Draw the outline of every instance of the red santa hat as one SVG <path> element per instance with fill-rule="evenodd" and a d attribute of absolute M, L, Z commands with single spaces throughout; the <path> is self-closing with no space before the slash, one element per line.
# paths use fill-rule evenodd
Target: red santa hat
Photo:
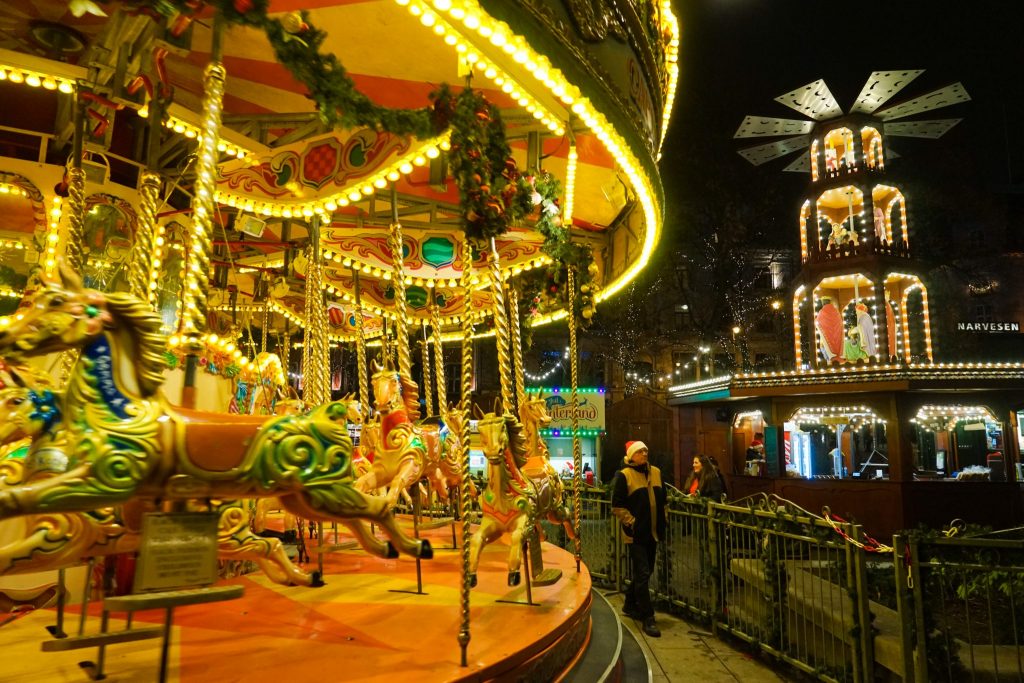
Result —
<path fill-rule="evenodd" d="M 640 450 L 648 450 L 648 448 L 644 442 L 640 441 L 628 441 L 626 444 L 626 451 L 625 460 L 628 464 L 632 461 L 632 457 Z"/>

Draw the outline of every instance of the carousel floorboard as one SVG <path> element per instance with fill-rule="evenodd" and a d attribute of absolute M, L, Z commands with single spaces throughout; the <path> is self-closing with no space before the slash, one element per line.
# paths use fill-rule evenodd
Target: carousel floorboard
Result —
<path fill-rule="evenodd" d="M 259 572 L 222 582 L 244 586 L 244 597 L 228 602 L 179 608 L 175 612 L 168 680 L 232 682 L 315 680 L 405 681 L 557 680 L 583 649 L 590 636 L 591 580 L 585 567 L 577 574 L 573 555 L 546 543 L 544 549 L 545 566 L 562 570 L 563 578 L 552 586 L 532 588 L 535 606 L 527 606 L 525 586 L 507 587 L 507 544 L 500 542 L 486 547 L 481 556 L 478 585 L 472 592 L 468 667 L 461 667 L 458 642 L 461 551 L 440 549 L 451 544 L 450 528 L 424 531 L 436 548 L 434 560 L 422 562 L 423 594 L 416 594 L 416 565 L 413 559 L 380 560 L 355 549 L 325 555 L 325 587 L 315 588 L 277 586 Z M 35 611 L 0 628 L 0 681 L 41 683 L 89 680 L 78 662 L 96 659 L 96 649 L 49 653 L 40 652 L 40 642 L 49 637 L 44 628 L 55 621 L 53 609 Z M 160 643 L 159 639 L 109 646 L 106 657 L 107 681 L 156 681 Z M 136 627 L 162 624 L 162 611 L 136 612 Z M 91 604 L 85 633 L 99 632 L 99 605 Z M 77 634 L 78 614 L 71 607 L 64 626 L 70 634 Z M 110 630 L 124 629 L 123 615 L 112 615 Z"/>

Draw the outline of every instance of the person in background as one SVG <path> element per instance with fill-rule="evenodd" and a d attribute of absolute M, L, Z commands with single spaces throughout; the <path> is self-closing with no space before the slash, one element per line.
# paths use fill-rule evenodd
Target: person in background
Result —
<path fill-rule="evenodd" d="M 721 488 L 721 496 L 728 497 L 728 492 L 725 480 L 716 458 L 710 455 L 706 457 L 713 467 L 719 481 Z"/>
<path fill-rule="evenodd" d="M 662 484 L 660 469 L 648 463 L 648 449 L 642 441 L 631 441 L 626 444 L 625 466 L 615 474 L 612 489 L 612 513 L 620 520 L 631 563 L 633 583 L 626 589 L 623 615 L 642 621 L 642 631 L 650 637 L 660 637 L 661 633 L 656 624 L 650 594 L 650 578 L 654 568 L 658 541 L 665 537 L 667 526 L 666 494 Z"/>
<path fill-rule="evenodd" d="M 723 491 L 721 480 L 714 464 L 704 455 L 695 455 L 693 459 L 693 469 L 684 484 L 683 493 L 690 496 L 699 496 L 711 499 L 715 501 L 720 501 Z"/>

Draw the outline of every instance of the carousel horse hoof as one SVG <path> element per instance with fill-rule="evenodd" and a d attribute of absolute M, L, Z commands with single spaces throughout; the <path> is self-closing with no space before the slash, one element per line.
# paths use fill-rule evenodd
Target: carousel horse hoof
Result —
<path fill-rule="evenodd" d="M 311 574 L 311 581 L 308 587 L 317 588 L 322 587 L 326 585 L 323 580 L 322 573 L 318 571 L 312 571 Z"/>
<path fill-rule="evenodd" d="M 508 586 L 516 586 L 520 584 L 521 580 L 521 572 L 517 570 L 518 571 L 510 571 L 508 575 Z"/>
<path fill-rule="evenodd" d="M 386 541 L 386 552 L 385 559 L 394 559 L 399 557 L 399 553 L 390 541 Z"/>
<path fill-rule="evenodd" d="M 433 550 L 429 540 L 423 539 L 421 541 L 420 548 L 418 556 L 421 559 L 428 560 L 433 558 Z"/>
<path fill-rule="evenodd" d="M 477 585 L 477 574 L 472 572 L 469 576 L 469 584 L 470 588 L 475 588 Z"/>

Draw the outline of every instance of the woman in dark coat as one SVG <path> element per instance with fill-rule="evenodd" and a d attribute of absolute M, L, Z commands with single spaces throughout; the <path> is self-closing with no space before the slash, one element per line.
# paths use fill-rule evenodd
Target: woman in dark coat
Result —
<path fill-rule="evenodd" d="M 716 469 L 707 456 L 703 455 L 696 455 L 693 459 L 693 469 L 684 484 L 683 493 L 688 495 L 709 498 L 717 502 L 721 500 L 723 492 L 722 484 Z"/>

